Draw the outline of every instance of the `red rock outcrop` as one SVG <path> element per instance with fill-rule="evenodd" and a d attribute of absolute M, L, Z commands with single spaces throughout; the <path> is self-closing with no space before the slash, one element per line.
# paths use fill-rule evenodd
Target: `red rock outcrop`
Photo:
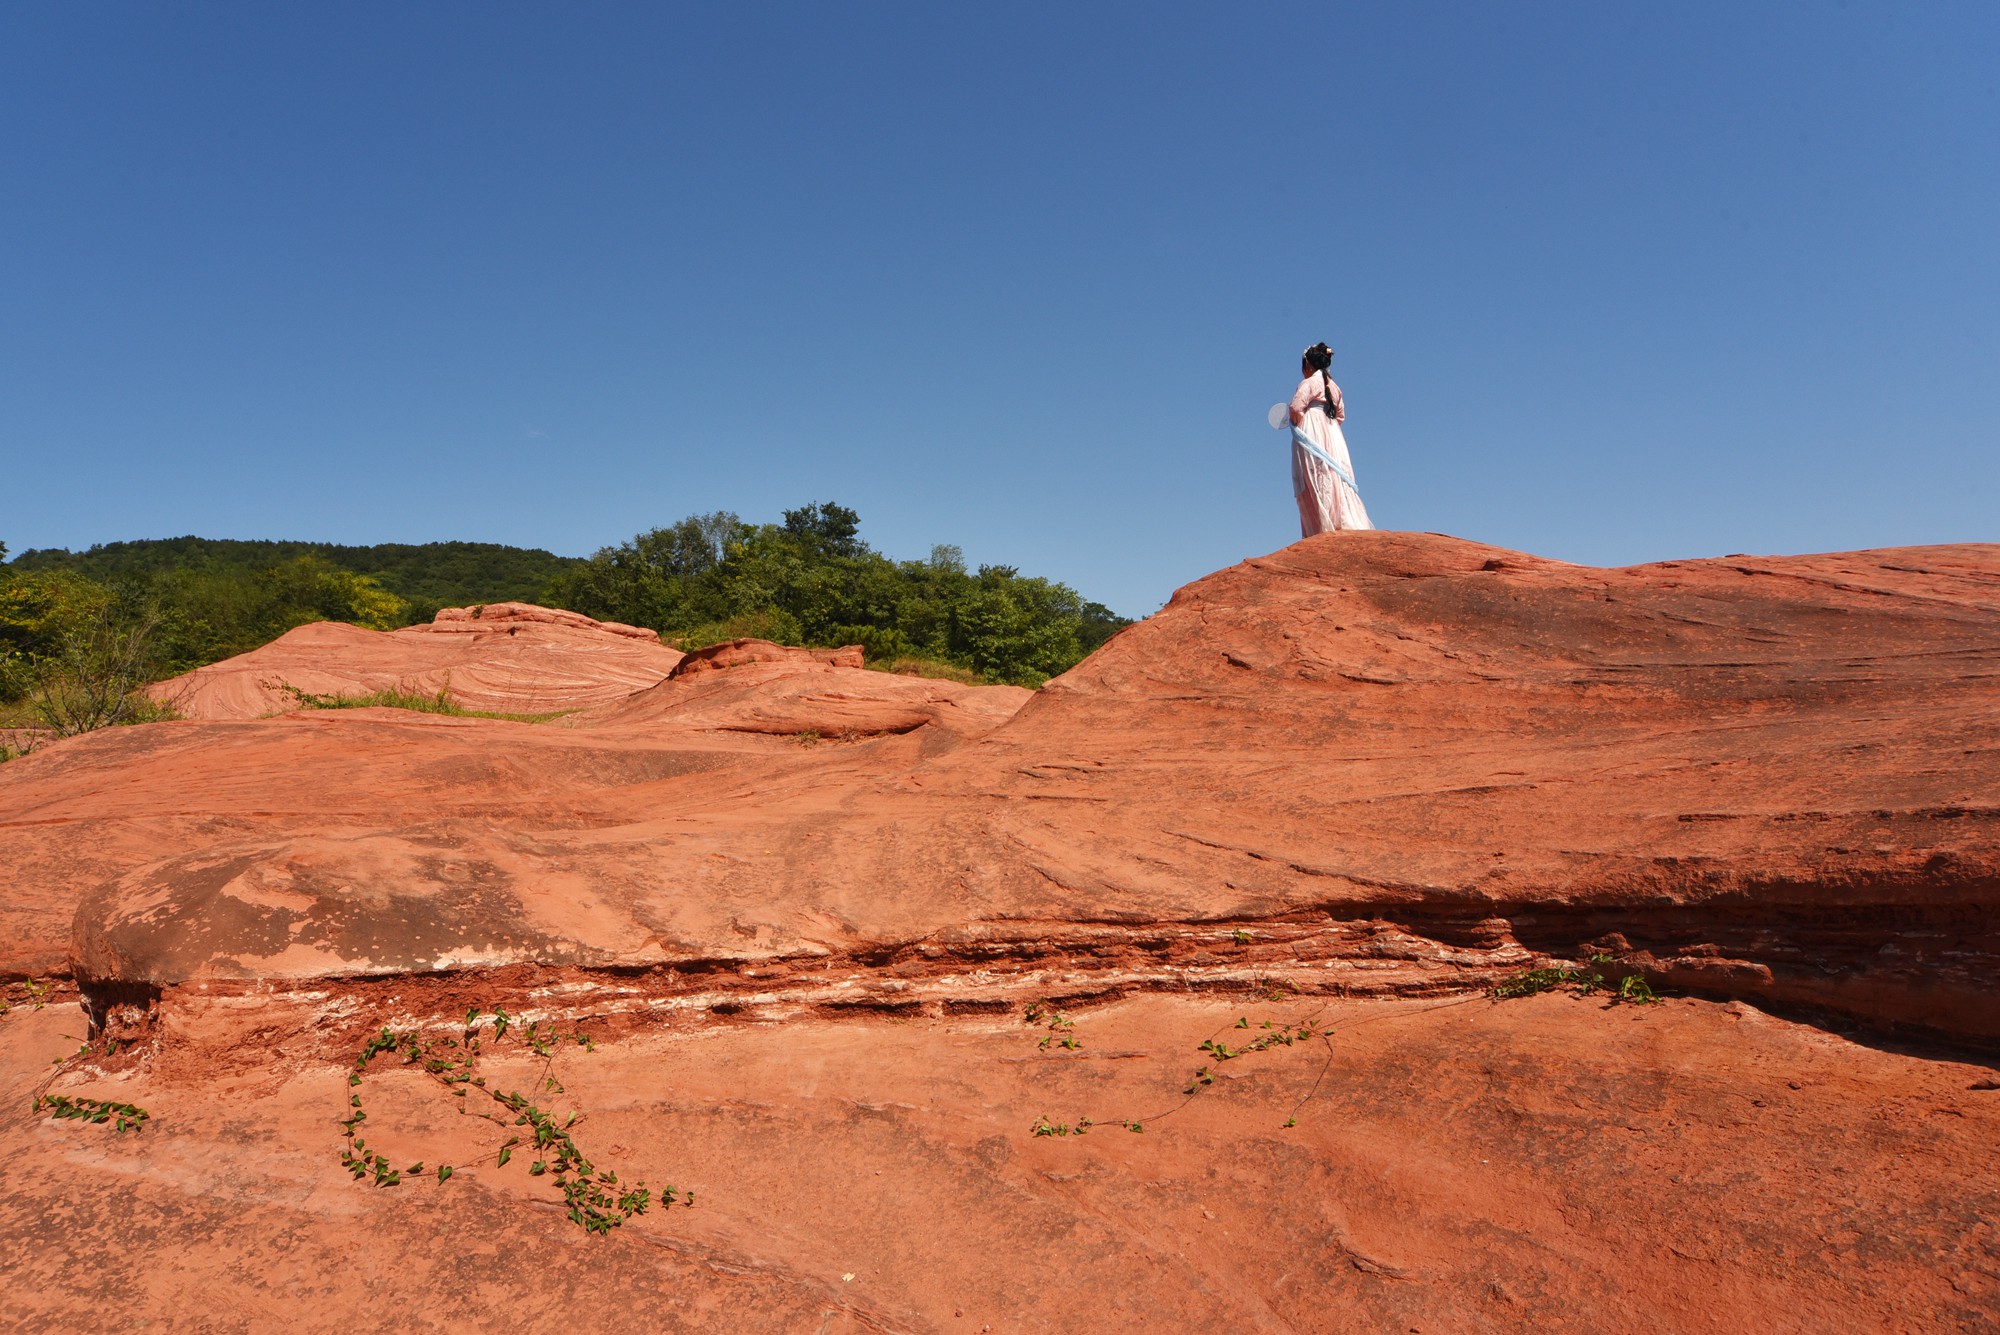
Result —
<path fill-rule="evenodd" d="M 1193 584 L 973 745 L 934 751 L 921 736 L 967 689 L 787 658 L 671 680 L 552 734 L 375 722 L 402 738 L 385 770 L 357 737 L 350 784 L 384 793 L 409 785 L 402 817 L 329 838 L 321 769 L 285 832 L 175 845 L 175 855 L 70 887 L 83 977 L 158 985 L 277 969 L 264 911 L 228 916 L 210 900 L 226 866 L 274 883 L 303 876 L 314 922 L 434 913 L 463 940 L 368 927 L 329 957 L 293 953 L 305 975 L 545 959 L 629 970 L 700 960 L 843 959 L 913 946 L 1024 960 L 1077 932 L 1154 940 L 1152 967 L 1172 976 L 1183 936 L 1217 922 L 1279 925 L 1334 985 L 1384 921 L 1438 959 L 1470 965 L 1494 952 L 1603 950 L 1658 980 L 1723 996 L 1759 996 L 1969 1036 L 2000 1037 L 1994 909 L 2000 886 L 2000 708 L 1993 548 L 1968 548 L 1592 570 L 1432 537 L 1372 533 L 1319 538 Z M 644 738 L 672 756 L 640 779 L 575 785 L 545 752 L 627 751 Z M 755 733 L 797 741 L 910 734 L 899 752 L 716 756 Z M 158 931 L 161 920 L 266 922 L 243 941 Z M 275 797 L 296 731 L 227 744 L 268 746 L 258 785 Z M 128 808 L 101 779 L 83 778 L 74 809 L 100 821 Z M 174 800 L 223 816 L 236 798 L 196 798 L 191 766 L 175 755 Z M 121 737 L 97 743 L 139 803 L 145 787 Z M 960 735 L 991 730 L 1020 697 L 1002 695 Z"/>
<path fill-rule="evenodd" d="M 571 611 L 518 602 L 507 601 L 460 608 L 441 609 L 430 624 L 404 628 L 408 633 L 483 634 L 504 631 L 511 634 L 526 625 L 549 626 L 614 635 L 656 645 L 661 641 L 657 631 L 616 622 L 600 621 Z"/>
<path fill-rule="evenodd" d="M 1001 725 L 1030 693 L 1015 687 L 976 687 L 806 661 L 753 664 L 669 682 L 547 725 L 420 714 L 390 709 L 303 710 L 268 719 L 123 728 L 90 734 L 0 767 L 0 850 L 20 873 L 0 905 L 0 977 L 56 971 L 70 952 L 73 922 L 91 976 L 153 986 L 213 975 L 345 973 L 535 959 L 616 962 L 661 932 L 680 910 L 648 926 L 633 922 L 627 892 L 649 900 L 674 893 L 661 874 L 693 809 L 733 807 L 755 820 L 755 792 L 828 801 Z M 396 924 L 361 926 L 339 955 L 314 954 L 309 944 L 358 906 L 364 919 L 385 908 Z M 299 969 L 271 960 L 268 914 L 288 902 L 305 910 L 278 950 Z M 573 876 L 543 860 L 569 839 L 579 839 Z M 521 913 L 548 916 L 556 936 L 523 931 Z M 662 962 L 677 948 L 658 938 L 635 957 Z M 449 925 L 450 941 L 415 928 L 418 919 Z M 731 929 L 699 950 L 742 940 Z M 574 939 L 560 924 L 596 923 Z M 132 922 L 142 940 L 120 944 Z"/>
<path fill-rule="evenodd" d="M 682 676 L 755 664 L 815 664 L 835 667 L 862 668 L 865 664 L 863 646 L 848 646 L 836 649 L 817 649 L 786 646 L 755 638 L 740 638 L 703 648 L 687 654 L 677 666 L 673 675 Z"/>
<path fill-rule="evenodd" d="M 1558 954 L 1595 942 L 1675 986 L 1819 1004 L 1881 1019 L 2000 1039 L 2000 916 L 2000 547 L 1966 546 L 1790 558 L 1727 558 L 1598 571 L 1420 534 L 1335 534 L 1205 578 L 1038 695 L 1004 731 L 923 775 L 927 791 L 1011 799 L 1014 811 L 1065 812 L 1024 824 L 1020 836 L 1053 881 L 1088 891 L 1105 913 L 1153 916 L 1186 885 L 1221 886 L 1213 905 L 1241 917 L 1307 910 L 1498 933 Z"/>
<path fill-rule="evenodd" d="M 0 1319 L 42 1325 L 106 1300 L 143 1312 L 194 1296 L 225 1325 L 267 1323 L 303 1294 L 315 1325 L 436 1325 L 761 1330 L 1579 1330 L 1618 1310 L 1661 1330 L 1980 1329 L 2000 1308 L 2000 1080 L 1924 1036 L 2000 1042 L 2000 547 L 1972 546 L 1587 569 L 1421 534 L 1330 534 L 1208 577 L 1036 694 L 894 677 L 791 653 L 634 684 L 550 725 L 350 710 L 113 730 L 0 766 L 0 853 L 17 872 L 0 904 L 1 971 L 51 972 L 67 947 L 99 1038 L 56 1087 L 146 1105 L 157 1122 L 134 1138 L 33 1121 L 0 1089 L 0 1225 L 17 1237 L 60 1215 L 67 1244 L 29 1247 Z M 397 1157 L 462 1165 L 457 1177 L 381 1190 L 349 1180 L 328 1125 L 358 1046 L 383 1025 L 440 1034 L 497 1005 L 519 1018 L 594 1030 L 603 1051 L 563 1059 L 560 1082 L 606 1163 L 697 1191 L 699 1204 L 634 1218 L 580 1261 L 510 1269 L 571 1234 L 542 1179 L 495 1161 L 499 1127 L 444 1112 L 417 1069 L 371 1077 L 370 1137 Z M 1493 1004 L 1482 985 L 1589 950 L 1682 996 L 1647 1008 L 1555 995 Z M 17 1007 L 3 1080 L 28 1090 L 60 1052 L 57 1025 Z M 75 1258 L 112 1237 L 132 1262 L 109 1279 Z M 527 1085 L 545 1065 L 495 1049 L 494 1072 Z M 1848 1022 L 1906 1033 L 1893 1049 L 1842 1035 Z M 1771 1018 L 1731 997 L 1800 1008 L 1817 1026 Z M 1271 1022 L 1312 1036 L 1246 1052 Z"/>
<path fill-rule="evenodd" d="M 572 612 L 511 602 L 440 611 L 433 623 L 383 633 L 341 623 L 314 623 L 291 631 L 259 649 L 157 684 L 150 694 L 173 705 L 186 718 L 204 720 L 257 719 L 301 708 L 299 695 L 354 696 L 393 690 L 430 696 L 445 690 L 456 703 L 469 710 L 527 714 L 563 712 L 615 700 L 668 677 L 683 655 L 660 644 L 656 631 L 590 619 Z"/>

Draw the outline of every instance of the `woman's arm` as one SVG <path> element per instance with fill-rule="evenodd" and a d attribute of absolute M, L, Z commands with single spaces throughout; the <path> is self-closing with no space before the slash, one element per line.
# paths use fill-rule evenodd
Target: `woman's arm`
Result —
<path fill-rule="evenodd" d="M 1312 380 L 1308 379 L 1301 381 L 1290 401 L 1289 408 L 1289 418 L 1293 426 L 1301 425 L 1306 411 L 1310 406 L 1314 398 Z"/>

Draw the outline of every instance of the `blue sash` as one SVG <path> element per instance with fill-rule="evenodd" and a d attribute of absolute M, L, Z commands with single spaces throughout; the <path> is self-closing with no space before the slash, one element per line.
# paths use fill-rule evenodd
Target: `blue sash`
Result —
<path fill-rule="evenodd" d="M 1309 438 L 1300 426 L 1294 425 L 1291 432 L 1294 445 L 1303 449 L 1333 470 L 1349 487 L 1358 493 L 1358 487 L 1350 469 L 1342 465 L 1321 449 Z"/>

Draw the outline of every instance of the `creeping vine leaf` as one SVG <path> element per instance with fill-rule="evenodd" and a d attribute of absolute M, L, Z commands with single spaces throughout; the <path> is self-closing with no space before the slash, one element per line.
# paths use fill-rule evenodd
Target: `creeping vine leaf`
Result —
<path fill-rule="evenodd" d="M 49 1117 L 55 1120 L 82 1120 L 96 1125 L 115 1121 L 114 1132 L 140 1131 L 151 1116 L 144 1108 L 128 1103 L 60 1095 L 42 1095 L 34 1101 L 33 1110 L 39 1112 L 46 1109 Z"/>
<path fill-rule="evenodd" d="M 553 1058 L 555 1043 L 571 1037 L 588 1052 L 595 1047 L 587 1034 L 564 1035 L 537 1020 L 523 1027 L 497 1008 L 489 1023 L 475 1007 L 467 1012 L 462 1037 L 431 1037 L 384 1028 L 363 1046 L 348 1077 L 350 1114 L 341 1122 L 346 1143 L 340 1161 L 357 1181 L 370 1180 L 378 1187 L 391 1187 L 425 1172 L 421 1161 L 398 1171 L 384 1153 L 369 1149 L 359 1129 L 367 1117 L 360 1090 L 372 1061 L 393 1052 L 462 1099 L 474 1088 L 512 1115 L 480 1114 L 493 1121 L 523 1129 L 498 1147 L 494 1167 L 505 1167 L 517 1146 L 530 1141 L 536 1154 L 528 1170 L 531 1176 L 552 1178 L 564 1197 L 568 1218 L 592 1234 L 602 1235 L 653 1205 L 653 1192 L 644 1182 L 623 1185 L 614 1170 L 597 1168 L 583 1153 L 569 1131 L 579 1116 L 574 1110 L 563 1123 L 524 1093 L 493 1088 L 473 1069 L 483 1050 L 481 1032 L 490 1026 L 492 1041 L 499 1042 L 513 1027 L 520 1042 L 546 1061 Z M 562 1092 L 563 1086 L 543 1067 L 535 1085 L 538 1091 Z M 668 1186 L 658 1193 L 661 1206 L 671 1205 L 679 1193 Z M 440 1164 L 435 1177 L 440 1185 L 452 1178 L 453 1165 Z"/>

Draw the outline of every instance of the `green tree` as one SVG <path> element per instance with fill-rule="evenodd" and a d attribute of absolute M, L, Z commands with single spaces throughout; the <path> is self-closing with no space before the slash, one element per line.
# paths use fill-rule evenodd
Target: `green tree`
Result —
<path fill-rule="evenodd" d="M 320 620 L 343 621 L 385 631 L 405 622 L 405 601 L 381 588 L 373 577 L 355 574 L 312 552 L 302 552 L 254 574 L 206 564 L 155 575 L 145 585 L 160 608 L 161 622 L 159 633 L 162 663 L 169 675 L 253 649 L 296 627 Z"/>
<path fill-rule="evenodd" d="M 20 572 L 10 568 L 0 572 L 0 702 L 16 702 L 29 693 L 35 683 L 34 662 L 59 650 L 67 626 L 80 625 L 103 612 L 115 598 L 111 589 L 66 571 Z"/>
<path fill-rule="evenodd" d="M 869 550 L 859 539 L 859 515 L 854 510 L 832 503 L 817 503 L 783 513 L 785 533 L 810 549 L 835 558 L 865 556 Z"/>
<path fill-rule="evenodd" d="M 55 632 L 53 644 L 46 651 L 28 656 L 29 698 L 40 721 L 59 738 L 121 723 L 146 721 L 174 715 L 148 699 L 142 689 L 156 678 L 158 662 L 155 635 L 160 620 L 156 608 L 135 606 L 115 597 L 81 608 Z"/>
<path fill-rule="evenodd" d="M 1068 668 L 1126 621 L 1061 584 L 995 565 L 968 574 L 960 548 L 940 544 L 925 561 L 892 561 L 862 542 L 856 511 L 824 501 L 785 512 L 783 524 L 750 526 L 731 514 L 696 516 L 606 549 L 550 582 L 544 600 L 593 616 L 649 626 L 690 646 L 744 634 L 804 645 L 861 644 L 871 662 L 888 663 L 904 657 L 928 658 L 980 673 L 990 680 L 1034 684 Z"/>
<path fill-rule="evenodd" d="M 65 570 L 20 572 L 10 568 L 0 572 L 0 703 L 25 704 L 30 720 L 62 737 L 112 724 L 161 716 L 139 690 L 159 675 L 157 633 L 160 617 L 157 605 L 132 587 L 113 588 Z"/>
<path fill-rule="evenodd" d="M 602 548 L 587 561 L 556 575 L 542 592 L 543 601 L 601 619 L 644 625 L 667 633 L 731 614 L 721 578 L 716 577 L 731 545 L 751 531 L 734 513 L 717 512 L 687 518 L 669 527 L 652 529 L 614 547 Z"/>

